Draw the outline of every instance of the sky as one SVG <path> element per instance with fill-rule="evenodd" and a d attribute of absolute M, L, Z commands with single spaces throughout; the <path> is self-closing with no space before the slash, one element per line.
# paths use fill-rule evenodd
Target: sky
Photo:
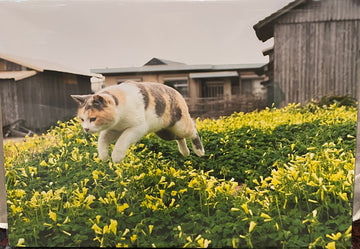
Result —
<path fill-rule="evenodd" d="M 257 39 L 253 25 L 288 4 L 292 0 L 116 0 L 45 0 L 0 0 L 0 53 L 28 58 L 45 60 L 88 72 L 92 69 L 103 68 L 140 67 L 153 57 L 181 62 L 189 65 L 204 64 L 235 64 L 264 63 L 268 62 L 268 58 L 262 55 L 262 50 L 272 46 L 271 40 L 264 43 Z"/>

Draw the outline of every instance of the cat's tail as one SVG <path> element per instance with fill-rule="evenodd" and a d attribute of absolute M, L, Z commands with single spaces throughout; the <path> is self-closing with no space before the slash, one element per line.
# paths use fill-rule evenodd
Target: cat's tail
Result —
<path fill-rule="evenodd" d="M 196 137 L 191 139 L 192 147 L 194 151 L 197 156 L 201 157 L 205 155 L 205 151 L 203 145 L 199 136 L 197 132 L 196 133 Z"/>

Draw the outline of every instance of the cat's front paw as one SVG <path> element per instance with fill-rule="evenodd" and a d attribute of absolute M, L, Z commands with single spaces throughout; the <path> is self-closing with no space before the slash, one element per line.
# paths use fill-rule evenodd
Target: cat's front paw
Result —
<path fill-rule="evenodd" d="M 109 157 L 107 149 L 106 151 L 103 151 L 99 150 L 98 153 L 99 151 L 99 157 L 102 161 L 106 161 L 110 158 Z"/>
<path fill-rule="evenodd" d="M 119 163 L 124 159 L 125 155 L 124 153 L 121 153 L 113 151 L 112 154 L 112 161 L 115 163 Z"/>

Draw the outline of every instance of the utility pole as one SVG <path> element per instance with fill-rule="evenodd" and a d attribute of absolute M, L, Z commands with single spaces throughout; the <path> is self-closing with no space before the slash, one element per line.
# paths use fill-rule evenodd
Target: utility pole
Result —
<path fill-rule="evenodd" d="M 6 192 L 6 185 L 5 174 L 4 159 L 3 138 L 2 125 L 1 98 L 0 101 L 0 229 L 6 229 L 8 228 L 7 217 L 7 211 Z"/>
<path fill-rule="evenodd" d="M 360 50 L 358 51 L 357 68 L 357 84 L 356 95 L 358 103 L 357 112 L 357 123 L 356 144 L 355 160 L 354 179 L 353 202 L 352 228 L 352 249 L 360 249 Z"/>

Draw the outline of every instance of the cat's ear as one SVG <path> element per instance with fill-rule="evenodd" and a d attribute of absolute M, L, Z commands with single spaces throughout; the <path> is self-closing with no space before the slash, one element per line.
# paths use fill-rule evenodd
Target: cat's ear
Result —
<path fill-rule="evenodd" d="M 71 96 L 80 106 L 83 105 L 84 105 L 84 104 L 91 95 L 71 95 Z"/>
<path fill-rule="evenodd" d="M 98 106 L 101 107 L 106 106 L 106 101 L 104 97 L 100 95 L 93 95 L 93 104 L 94 106 Z"/>

